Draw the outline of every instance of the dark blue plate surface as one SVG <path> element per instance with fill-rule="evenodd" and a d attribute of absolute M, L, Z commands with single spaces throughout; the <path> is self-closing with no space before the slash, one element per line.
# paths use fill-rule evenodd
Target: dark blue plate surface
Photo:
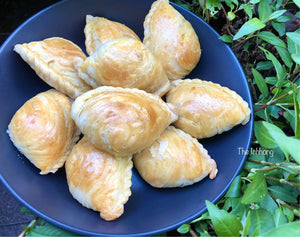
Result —
<path fill-rule="evenodd" d="M 31 68 L 13 50 L 14 44 L 46 39 L 45 38 L 59 36 L 70 40 L 77 44 L 84 50 L 84 36 L 85 14 L 100 16 L 124 23 L 132 29 L 142 38 L 143 34 L 143 21 L 150 8 L 152 1 L 144 0 L 130 0 L 126 1 L 118 0 L 67 0 L 58 3 L 42 11 L 25 22 L 7 39 L 0 49 L 0 107 L 1 111 L 0 124 L 0 179 L 6 186 L 24 205 L 43 218 L 56 225 L 71 231 L 87 235 L 100 235 L 104 236 L 113 235 L 150 235 L 171 230 L 197 217 L 206 210 L 205 200 L 215 202 L 223 196 L 233 179 L 241 169 L 246 157 L 239 151 L 248 149 L 251 142 L 253 119 L 245 126 L 239 126 L 221 135 L 201 141 L 217 163 L 219 172 L 214 180 L 206 179 L 189 187 L 168 189 L 154 189 L 144 182 L 135 170 L 133 170 L 132 185 L 132 194 L 125 206 L 125 213 L 118 219 L 111 222 L 103 221 L 97 212 L 85 208 L 72 198 L 68 190 L 64 169 L 60 169 L 57 173 L 44 176 L 39 175 L 39 171 L 15 149 L 6 133 L 7 127 L 13 115 L 23 103 L 40 92 L 47 90 L 49 86 L 39 79 Z M 202 56 L 195 70 L 187 77 L 213 81 L 236 91 L 252 106 L 251 97 L 246 79 L 242 69 L 230 48 L 218 39 L 219 35 L 209 26 L 199 18 L 181 7 L 174 6 L 192 24 L 199 37 L 202 49 Z"/>

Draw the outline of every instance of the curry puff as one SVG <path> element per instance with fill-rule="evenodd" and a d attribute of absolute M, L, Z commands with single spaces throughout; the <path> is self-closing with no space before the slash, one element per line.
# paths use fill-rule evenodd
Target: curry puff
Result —
<path fill-rule="evenodd" d="M 207 151 L 197 140 L 181 130 L 170 125 L 151 146 L 141 152 L 134 155 L 134 164 L 142 178 L 151 185 L 158 188 L 175 187 L 183 187 L 198 182 L 207 176 L 211 179 L 215 178 L 218 171 L 215 161 L 209 156 Z"/>
<path fill-rule="evenodd" d="M 187 75 L 196 67 L 201 55 L 200 43 L 198 37 L 191 24 L 174 8 L 170 5 L 168 0 L 157 0 L 152 4 L 151 8 L 144 21 L 144 37 L 143 42 L 157 58 L 161 61 L 166 72 L 170 80 L 180 79 Z"/>
<path fill-rule="evenodd" d="M 71 103 L 67 96 L 53 89 L 40 93 L 29 100 L 17 111 L 11 120 L 8 127 L 8 133 L 11 140 L 18 150 L 26 156 L 36 167 L 40 169 L 40 174 L 55 173 L 58 169 L 64 165 L 66 159 L 75 143 L 78 141 L 80 132 L 71 117 Z"/>
<path fill-rule="evenodd" d="M 94 88 L 101 86 L 110 86 L 141 89 L 160 96 L 164 95 L 170 89 L 170 83 L 161 63 L 154 56 L 143 44 L 141 41 L 125 37 L 111 40 L 103 44 L 79 66 L 79 74 L 82 79 Z"/>
<path fill-rule="evenodd" d="M 110 40 L 119 38 L 124 37 L 132 38 L 138 40 L 140 40 L 138 36 L 135 33 L 135 32 L 125 25 L 121 23 L 114 21 L 108 19 L 103 17 L 95 17 L 91 15 L 86 15 L 86 24 L 84 29 L 86 50 L 89 55 L 93 53 L 104 43 Z"/>
<path fill-rule="evenodd" d="M 86 58 L 86 56 L 79 47 L 70 41 L 59 37 L 54 37 L 39 41 L 34 41 L 29 43 L 19 44 L 15 45 L 14 49 L 30 66 L 42 80 L 59 91 L 67 95 L 73 99 L 92 88 L 81 79 L 78 74 L 77 69 L 78 64 L 81 64 Z"/>
<path fill-rule="evenodd" d="M 245 101 L 234 91 L 215 83 L 198 79 L 186 79 L 184 80 L 178 80 L 173 82 L 171 90 L 168 93 L 166 97 L 167 102 L 173 104 L 178 110 L 178 119 L 174 124 L 175 127 L 179 128 L 197 138 L 207 138 L 224 132 L 239 124 L 245 125 L 250 120 L 250 109 L 247 102 Z"/>
<path fill-rule="evenodd" d="M 130 189 L 133 163 L 132 162 L 131 157 L 115 157 L 103 151 L 96 148 L 89 142 L 87 138 L 83 137 L 74 147 L 67 159 L 65 166 L 67 180 L 70 192 L 75 199 L 85 207 L 101 212 L 100 215 L 104 220 L 109 221 L 113 220 L 121 216 L 124 211 L 124 205 L 128 200 L 131 193 Z"/>
<path fill-rule="evenodd" d="M 159 97 L 134 88 L 126 88 L 103 86 L 90 91 L 78 97 L 74 102 L 72 106 L 72 117 L 82 132 L 90 141 L 94 146 L 111 154 L 117 156 L 129 156 L 144 149 L 152 144 L 168 126 L 170 124 L 178 118 L 175 110 L 173 111 L 174 107 L 166 103 Z"/>

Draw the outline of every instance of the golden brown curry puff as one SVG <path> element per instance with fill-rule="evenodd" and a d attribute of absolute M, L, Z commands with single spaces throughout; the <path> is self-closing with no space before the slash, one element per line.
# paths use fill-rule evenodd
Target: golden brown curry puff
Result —
<path fill-rule="evenodd" d="M 134 164 L 143 179 L 153 186 L 158 188 L 169 187 L 180 187 L 190 185 L 201 180 L 209 175 L 210 179 L 214 179 L 217 173 L 217 167 L 215 161 L 209 156 L 207 151 L 203 147 L 197 140 L 181 130 L 170 125 L 153 144 L 148 148 L 134 155 Z"/>
<path fill-rule="evenodd" d="M 53 37 L 40 41 L 36 41 L 28 43 L 20 44 L 15 45 L 14 49 L 30 66 L 42 80 L 59 91 L 67 95 L 73 99 L 92 88 L 80 78 L 77 72 L 77 66 L 83 62 L 86 58 L 85 55 L 79 47 L 70 41 L 59 37 Z"/>
<path fill-rule="evenodd" d="M 186 79 L 184 80 L 178 80 L 173 82 L 171 90 L 168 93 L 166 97 L 167 102 L 173 104 L 178 110 L 178 120 L 173 124 L 177 127 L 197 138 L 207 138 L 231 129 L 234 126 L 241 124 L 245 125 L 250 120 L 250 110 L 247 102 L 245 101 L 235 92 L 226 87 L 223 87 L 218 84 L 198 79 Z"/>
<path fill-rule="evenodd" d="M 54 173 L 59 168 L 63 166 L 66 159 L 79 137 L 80 132 L 79 131 L 71 117 L 71 103 L 67 96 L 53 89 L 40 93 L 29 100 L 15 113 L 8 127 L 8 131 L 10 138 L 19 151 L 25 155 L 35 166 L 41 170 L 39 174 L 47 174 L 50 172 Z"/>
<path fill-rule="evenodd" d="M 82 204 L 83 206 L 100 212 L 100 215 L 103 219 L 108 221 L 113 220 L 121 216 L 124 211 L 124 206 L 131 194 L 130 185 L 131 187 L 132 165 L 133 167 L 131 157 L 114 157 L 107 153 L 94 147 L 88 140 L 87 138 L 83 137 L 74 147 L 67 159 L 65 166 L 67 179 L 70 192 L 76 200 Z"/>
<path fill-rule="evenodd" d="M 157 0 L 152 4 L 151 8 L 144 21 L 144 37 L 143 42 L 157 58 L 161 61 L 166 72 L 170 80 L 181 79 L 192 71 L 199 61 L 201 54 L 199 39 L 192 26 L 179 12 L 170 5 L 168 0 Z"/>
<path fill-rule="evenodd" d="M 116 156 L 130 156 L 135 153 L 144 149 L 152 144 L 165 129 L 171 123 L 176 120 L 177 116 L 172 110 L 174 108 L 166 103 L 159 97 L 134 88 L 126 88 L 103 86 L 90 91 L 78 97 L 74 102 L 72 108 L 72 117 L 82 132 L 96 147 Z"/>
<path fill-rule="evenodd" d="M 142 42 L 135 39 L 127 38 L 125 37 L 111 40 L 103 44 L 89 57 L 79 66 L 79 76 L 94 88 L 101 86 L 110 86 L 142 89 L 148 92 L 161 96 L 165 94 L 170 89 L 170 83 L 164 70 L 161 64 L 143 44 Z"/>
<path fill-rule="evenodd" d="M 138 36 L 135 33 L 135 32 L 125 25 L 121 23 L 114 21 L 108 19 L 103 17 L 94 17 L 90 15 L 86 15 L 86 24 L 84 29 L 86 50 L 89 55 L 93 53 L 104 43 L 110 40 L 125 37 L 134 38 L 132 39 L 140 40 Z"/>

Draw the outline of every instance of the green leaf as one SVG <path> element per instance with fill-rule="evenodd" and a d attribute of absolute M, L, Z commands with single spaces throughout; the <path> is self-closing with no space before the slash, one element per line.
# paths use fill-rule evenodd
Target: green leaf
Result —
<path fill-rule="evenodd" d="M 253 18 L 243 24 L 237 33 L 233 38 L 233 40 L 236 40 L 246 35 L 253 33 L 258 30 L 263 29 L 266 25 L 263 23 L 257 18 Z"/>
<path fill-rule="evenodd" d="M 259 121 L 254 123 L 254 130 L 256 137 L 261 145 L 265 147 L 266 148 L 274 148 L 277 146 L 279 146 L 281 150 L 285 153 L 286 157 L 290 154 L 295 160 L 299 165 L 300 163 L 300 149 L 295 149 L 296 147 L 300 147 L 300 140 L 296 139 L 295 138 L 286 136 L 282 130 L 276 126 L 267 122 L 263 121 Z"/>
<path fill-rule="evenodd" d="M 236 177 L 231 184 L 229 189 L 226 194 L 225 197 L 240 197 L 241 195 L 241 177 L 240 175 Z"/>
<path fill-rule="evenodd" d="M 274 12 L 269 15 L 265 20 L 267 21 L 271 20 L 276 19 L 281 16 L 287 11 L 285 10 L 278 10 Z"/>
<path fill-rule="evenodd" d="M 253 75 L 257 86 L 260 92 L 262 93 L 263 97 L 267 97 L 269 92 L 268 89 L 268 87 L 262 75 L 255 69 L 253 69 L 252 72 Z"/>
<path fill-rule="evenodd" d="M 246 217 L 246 219 L 242 233 L 241 237 L 242 236 L 248 236 L 248 233 L 251 226 L 251 214 L 250 216 L 251 212 L 249 210 Z"/>
<path fill-rule="evenodd" d="M 38 237 L 45 237 L 50 236 L 48 237 L 53 237 L 58 236 L 56 237 L 71 236 L 80 236 L 76 234 L 65 230 L 64 230 L 53 225 L 48 223 L 44 224 L 46 225 L 38 225 L 33 228 L 30 232 L 30 233 L 25 236 Z"/>
<path fill-rule="evenodd" d="M 263 172 L 259 171 L 260 172 L 255 173 L 253 180 L 249 185 L 246 190 L 242 198 L 241 202 L 244 204 L 249 204 L 255 202 L 259 202 L 266 198 L 267 194 L 267 186 Z"/>
<path fill-rule="evenodd" d="M 278 167 L 280 168 L 290 173 L 290 174 L 294 174 L 299 175 L 300 173 L 300 166 L 295 164 L 296 163 L 286 163 L 283 165 Z"/>
<path fill-rule="evenodd" d="M 284 116 L 284 117 L 290 124 L 294 131 L 295 131 L 295 115 L 294 111 L 287 109 L 285 109 Z"/>
<path fill-rule="evenodd" d="M 258 63 L 257 62 L 256 69 L 257 70 L 268 70 L 274 67 L 273 63 L 270 61 L 262 61 Z"/>
<path fill-rule="evenodd" d="M 281 22 L 283 23 L 288 21 L 292 19 L 292 16 L 290 15 L 282 15 L 278 17 L 277 16 L 276 21 Z"/>
<path fill-rule="evenodd" d="M 265 49 L 259 46 L 259 47 L 265 54 L 267 59 L 272 61 L 273 64 L 275 68 L 277 75 L 277 85 L 279 91 L 283 83 L 283 81 L 286 75 L 287 75 L 286 72 L 281 64 L 278 60 L 272 53 Z"/>
<path fill-rule="evenodd" d="M 272 14 L 272 10 L 268 0 L 261 0 L 258 6 L 259 19 L 263 22 L 264 21 Z"/>
<path fill-rule="evenodd" d="M 22 206 L 20 211 L 23 213 L 29 214 L 30 215 L 34 215 L 30 210 L 23 206 Z"/>
<path fill-rule="evenodd" d="M 297 45 L 300 46 L 300 32 L 287 32 L 286 34 L 288 38 L 292 41 Z"/>
<path fill-rule="evenodd" d="M 290 55 L 292 56 L 291 57 L 296 64 L 300 64 L 300 55 L 295 53 Z"/>
<path fill-rule="evenodd" d="M 275 46 L 280 46 L 278 47 L 286 48 L 286 46 L 284 42 L 285 41 L 283 41 L 274 34 L 272 32 L 266 31 L 262 31 L 258 33 L 257 36 L 258 37 L 263 40 Z"/>
<path fill-rule="evenodd" d="M 291 203 L 297 203 L 297 201 L 296 197 L 294 197 L 292 193 L 286 189 L 280 186 L 271 186 L 267 188 L 269 189 L 269 191 L 277 198 L 283 201 Z"/>
<path fill-rule="evenodd" d="M 288 32 L 287 35 L 287 41 L 288 49 L 291 55 L 291 57 L 295 63 L 300 64 L 300 47 L 298 42 L 294 42 L 297 41 L 297 35 L 300 34 L 300 29 L 299 29 L 294 32 Z"/>
<path fill-rule="evenodd" d="M 276 106 L 270 105 L 269 107 L 268 105 L 267 112 L 268 114 L 273 117 L 277 119 L 279 118 L 278 112 L 281 111 L 281 108 Z"/>
<path fill-rule="evenodd" d="M 287 223 L 287 219 L 283 212 L 281 208 L 279 208 L 281 207 L 277 208 L 273 216 L 275 225 L 277 228 L 280 225 Z"/>
<path fill-rule="evenodd" d="M 275 225 L 272 215 L 269 212 L 262 208 L 260 209 L 251 210 L 250 215 L 251 221 L 251 225 L 249 229 L 248 235 L 250 236 L 254 236 L 258 234 L 263 234 L 276 226 Z"/>
<path fill-rule="evenodd" d="M 294 91 L 293 95 L 294 103 L 294 108 L 295 116 L 294 114 L 295 122 L 294 130 L 295 132 L 295 138 L 298 139 L 300 138 L 300 91 L 299 87 L 297 90 L 296 85 L 294 85 L 293 91 Z"/>
<path fill-rule="evenodd" d="M 300 0 L 293 0 L 293 1 L 300 9 Z"/>
<path fill-rule="evenodd" d="M 177 227 L 177 232 L 178 232 L 182 234 L 186 234 L 185 233 L 189 232 L 190 228 L 191 227 L 187 224 L 185 224 L 181 225 L 178 229 Z"/>
<path fill-rule="evenodd" d="M 266 197 L 266 198 L 261 201 L 260 203 L 260 207 L 261 207 L 265 209 L 272 214 L 278 209 L 278 205 L 277 204 L 268 193 Z"/>
<path fill-rule="evenodd" d="M 210 219 L 208 213 L 209 212 L 205 212 L 205 213 L 201 215 L 201 216 L 197 218 L 190 222 L 193 223 L 198 222 L 202 220 L 205 220 Z"/>
<path fill-rule="evenodd" d="M 240 232 L 243 228 L 242 224 L 241 223 L 237 218 L 237 217 L 229 213 L 224 210 L 219 210 L 219 208 L 215 206 L 215 205 L 208 201 L 206 201 L 206 205 L 215 231 L 218 236 L 239 236 Z"/>
<path fill-rule="evenodd" d="M 232 12 L 231 11 L 227 13 L 228 19 L 230 21 L 234 20 L 236 16 L 233 12 Z"/>
<path fill-rule="evenodd" d="M 257 139 L 260 145 L 266 148 L 270 149 L 274 148 L 278 146 L 274 138 L 269 134 L 267 129 L 264 125 L 264 122 L 260 121 L 258 121 L 254 123 L 254 132 Z"/>
<path fill-rule="evenodd" d="M 242 218 L 244 215 L 246 211 L 246 205 L 242 204 L 241 202 L 241 198 L 228 198 L 225 202 L 223 209 L 229 211 L 230 209 L 230 214 L 232 214 L 240 218 Z"/>
<path fill-rule="evenodd" d="M 286 48 L 278 47 L 280 46 L 275 46 L 276 49 L 280 56 L 282 60 L 288 68 L 291 68 L 293 65 L 292 59 L 290 55 L 290 54 Z"/>
<path fill-rule="evenodd" d="M 266 237 L 283 236 L 294 237 L 298 237 L 299 235 L 299 231 L 300 221 L 294 221 L 296 222 L 292 222 L 284 224 L 272 229 L 269 231 L 264 233 L 262 236 Z"/>
<path fill-rule="evenodd" d="M 274 21 L 272 21 L 271 24 L 273 28 L 277 31 L 280 37 L 281 37 L 285 34 L 286 30 L 286 25 L 283 23 L 278 22 Z"/>
<path fill-rule="evenodd" d="M 219 38 L 219 39 L 226 43 L 232 43 L 233 41 L 232 36 L 225 34 L 223 35 Z"/>
<path fill-rule="evenodd" d="M 253 12 L 254 6 L 252 5 L 246 4 L 242 4 L 240 7 L 240 9 L 243 9 L 247 15 L 248 15 L 250 19 L 253 17 Z"/>
<path fill-rule="evenodd" d="M 207 229 L 208 230 L 207 224 L 206 223 L 202 223 L 198 222 L 193 225 L 195 229 L 200 235 L 202 237 L 210 237 L 212 236 L 208 233 Z"/>
<path fill-rule="evenodd" d="M 284 214 L 287 218 L 289 222 L 292 222 L 293 221 L 295 216 L 293 211 L 288 208 L 284 206 L 282 206 L 282 209 Z"/>
<path fill-rule="evenodd" d="M 210 10 L 212 16 L 213 15 L 217 13 L 216 9 L 220 10 L 222 6 L 220 0 L 206 0 L 206 8 Z"/>
<path fill-rule="evenodd" d="M 273 149 L 272 148 L 273 154 L 275 156 L 270 156 L 268 160 L 268 162 L 275 163 L 281 163 L 285 161 L 285 159 L 283 151 L 278 147 Z"/>

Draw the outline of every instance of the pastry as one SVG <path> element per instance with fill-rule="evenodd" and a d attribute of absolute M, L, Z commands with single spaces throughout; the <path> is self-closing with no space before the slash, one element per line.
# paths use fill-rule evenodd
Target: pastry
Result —
<path fill-rule="evenodd" d="M 79 66 L 79 76 L 94 88 L 101 86 L 110 86 L 142 89 L 148 92 L 161 96 L 165 94 L 170 89 L 170 83 L 164 70 L 161 64 L 143 44 L 141 41 L 134 39 L 124 37 L 108 41 L 100 46 L 100 47 Z"/>
<path fill-rule="evenodd" d="M 200 59 L 201 53 L 199 39 L 192 26 L 177 10 L 170 5 L 168 0 L 157 0 L 152 4 L 151 8 L 144 21 L 144 37 L 143 42 L 157 58 L 161 61 L 166 72 L 170 80 L 180 79 L 189 74 L 195 67 Z"/>
<path fill-rule="evenodd" d="M 231 129 L 233 127 L 239 124 L 245 125 L 250 120 L 250 110 L 247 102 L 245 101 L 235 92 L 226 87 L 223 87 L 215 83 L 198 79 L 187 79 L 183 80 L 177 80 L 172 83 L 172 87 L 166 97 L 167 102 L 173 104 L 178 110 L 178 120 L 173 124 L 177 127 L 197 138 L 207 138 Z"/>
<path fill-rule="evenodd" d="M 79 138 L 79 131 L 71 117 L 71 103 L 67 96 L 53 89 L 40 93 L 29 100 L 17 111 L 11 120 L 8 127 L 8 133 L 11 140 L 18 150 L 26 156 L 36 167 L 40 169 L 40 174 L 55 173 L 58 169 L 64 165 L 65 161 L 71 150 Z"/>
<path fill-rule="evenodd" d="M 90 141 L 94 145 L 98 148 L 116 156 L 129 156 L 150 146 L 167 127 L 171 123 L 176 120 L 177 116 L 172 110 L 173 106 L 168 105 L 159 97 L 134 88 L 126 88 L 103 86 L 87 92 L 77 98 L 72 105 L 72 117 L 82 132 Z"/>
<path fill-rule="evenodd" d="M 96 149 L 84 136 L 74 147 L 67 159 L 65 166 L 67 180 L 70 192 L 75 199 L 85 207 L 95 210 L 100 212 L 100 216 L 105 220 L 110 221 L 120 217 L 124 211 L 124 206 L 131 194 L 130 185 L 131 187 L 132 165 L 133 167 L 131 157 L 114 157 L 104 151 Z"/>
<path fill-rule="evenodd" d="M 52 87 L 74 99 L 81 94 L 91 89 L 92 88 L 80 78 L 77 72 L 77 65 L 82 63 L 87 58 L 79 47 L 70 41 L 59 37 L 53 37 L 40 41 L 36 41 L 28 43 L 20 44 L 15 45 L 14 49 L 30 66 L 37 74 L 39 77 Z"/>
<path fill-rule="evenodd" d="M 86 24 L 84 29 L 86 50 L 89 55 L 96 51 L 102 44 L 110 40 L 125 37 L 134 38 L 132 39 L 140 40 L 138 36 L 130 28 L 123 24 L 115 21 L 113 21 L 103 17 L 94 17 L 90 15 L 86 15 Z"/>
<path fill-rule="evenodd" d="M 153 144 L 148 148 L 134 155 L 134 164 L 143 179 L 153 186 L 158 188 L 175 187 L 181 187 L 190 185 L 203 179 L 209 175 L 209 179 L 215 179 L 217 172 L 216 162 L 209 156 L 207 151 L 203 147 L 197 140 L 181 130 L 170 125 Z"/>

